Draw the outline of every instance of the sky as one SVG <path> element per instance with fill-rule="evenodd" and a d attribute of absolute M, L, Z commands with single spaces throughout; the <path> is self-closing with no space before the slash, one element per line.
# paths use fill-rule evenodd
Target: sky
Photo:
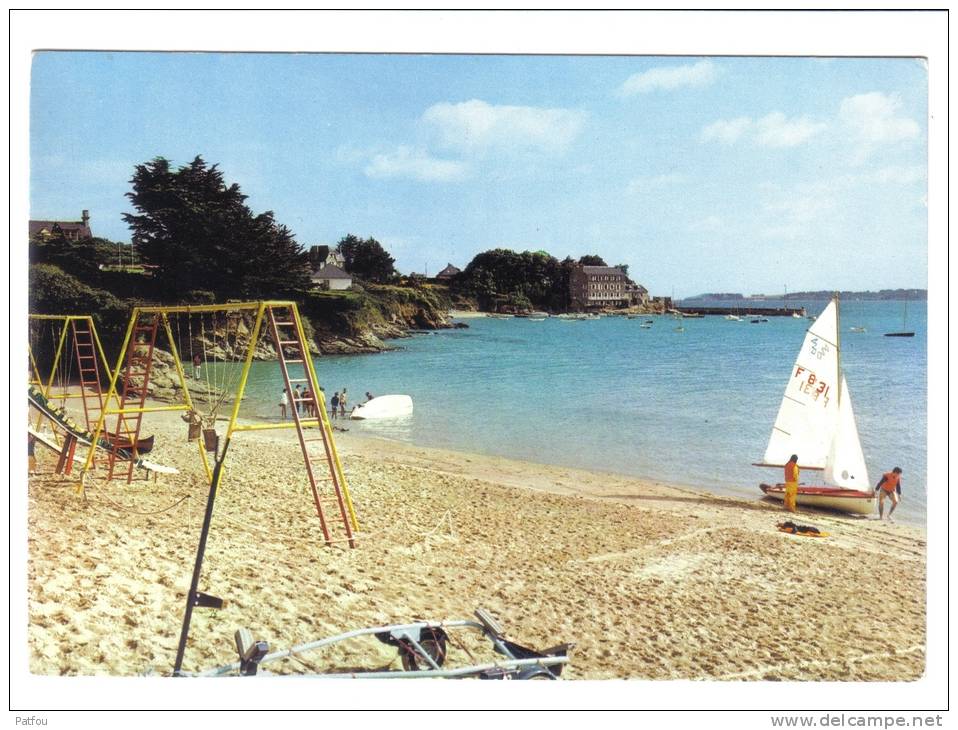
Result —
<path fill-rule="evenodd" d="M 923 60 L 908 58 L 237 53 L 45 52 L 33 55 L 30 108 L 30 218 L 77 219 L 88 208 L 94 234 L 119 242 L 131 239 L 121 214 L 133 211 L 126 196 L 134 166 L 160 155 L 182 166 L 199 154 L 242 188 L 254 213 L 271 210 L 303 246 L 335 243 L 349 233 L 379 240 L 395 259 L 398 271 L 436 273 L 449 262 L 463 269 L 477 253 L 494 248 L 544 250 L 559 258 L 597 253 L 610 264 L 628 264 L 631 277 L 657 295 L 689 296 L 705 292 L 775 293 L 828 289 L 925 288 L 928 276 L 927 165 L 928 70 Z"/>

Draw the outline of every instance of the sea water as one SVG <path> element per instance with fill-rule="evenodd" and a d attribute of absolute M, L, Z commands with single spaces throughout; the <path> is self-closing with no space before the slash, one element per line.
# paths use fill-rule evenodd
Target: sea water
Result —
<path fill-rule="evenodd" d="M 781 481 L 779 470 L 751 466 L 762 458 L 793 365 L 810 321 L 788 317 L 769 317 L 767 322 L 729 321 L 720 316 L 678 320 L 668 315 L 631 318 L 612 316 L 589 321 L 469 318 L 467 329 L 444 330 L 392 342 L 400 349 L 376 355 L 328 356 L 315 359 L 317 374 L 329 400 L 334 392 L 348 389 L 350 407 L 364 399 L 365 393 L 411 395 L 415 411 L 411 417 L 385 421 L 348 421 L 349 431 L 429 446 L 644 477 L 690 485 L 722 494 L 759 498 L 757 483 Z M 841 340 L 842 358 L 871 483 L 896 465 L 903 468 L 903 500 L 895 516 L 917 523 L 925 521 L 927 402 L 926 302 L 907 302 L 907 329 L 916 332 L 913 338 L 884 337 L 883 333 L 903 330 L 903 302 L 848 302 L 842 304 Z M 254 363 L 243 415 L 278 420 L 282 379 L 276 363 Z M 828 302 L 788 301 L 790 307 L 805 306 L 809 314 L 818 314 Z"/>

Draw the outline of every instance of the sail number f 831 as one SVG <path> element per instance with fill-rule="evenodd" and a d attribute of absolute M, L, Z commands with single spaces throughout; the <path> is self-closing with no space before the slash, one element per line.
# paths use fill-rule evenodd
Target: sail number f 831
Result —
<path fill-rule="evenodd" d="M 829 401 L 830 385 L 823 380 L 819 379 L 816 374 L 801 366 L 797 366 L 793 378 L 799 378 L 801 382 L 797 386 L 800 392 L 811 397 L 814 402 L 821 398 L 823 406 L 827 407 Z"/>

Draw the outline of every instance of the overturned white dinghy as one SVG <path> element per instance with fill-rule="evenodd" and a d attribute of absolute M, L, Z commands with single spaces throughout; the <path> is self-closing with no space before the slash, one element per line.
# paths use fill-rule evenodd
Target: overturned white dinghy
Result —
<path fill-rule="evenodd" d="M 380 419 L 407 416 L 413 414 L 413 403 L 410 395 L 397 395 L 378 396 L 355 407 L 349 416 L 354 419 Z"/>

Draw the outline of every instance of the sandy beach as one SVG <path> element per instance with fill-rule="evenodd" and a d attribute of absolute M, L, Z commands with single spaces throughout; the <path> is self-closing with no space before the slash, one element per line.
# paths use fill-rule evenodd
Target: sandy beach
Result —
<path fill-rule="evenodd" d="M 511 638 L 537 648 L 576 642 L 564 679 L 887 681 L 918 679 L 925 669 L 925 533 L 920 527 L 801 511 L 797 520 L 829 531 L 827 539 L 797 538 L 775 530 L 785 515 L 773 502 L 717 497 L 686 486 L 418 447 L 337 432 L 336 436 L 361 529 L 356 549 L 324 545 L 293 431 L 239 432 L 232 441 L 199 589 L 228 601 L 222 610 L 196 609 L 183 669 L 194 671 L 234 661 L 233 631 L 244 625 L 275 650 L 360 627 L 420 619 L 468 619 L 479 605 L 497 616 Z M 187 443 L 186 426 L 176 413 L 150 414 L 144 420 L 144 433 L 157 435 L 151 460 L 180 468 L 180 474 L 130 483 L 95 478 L 81 497 L 75 479 L 54 475 L 55 456 L 38 450 L 40 473 L 30 478 L 28 563 L 30 672 L 40 675 L 168 675 L 173 664 L 208 489 L 195 444 Z M 370 639 L 272 669 L 288 673 L 400 667 L 394 649 Z"/>

